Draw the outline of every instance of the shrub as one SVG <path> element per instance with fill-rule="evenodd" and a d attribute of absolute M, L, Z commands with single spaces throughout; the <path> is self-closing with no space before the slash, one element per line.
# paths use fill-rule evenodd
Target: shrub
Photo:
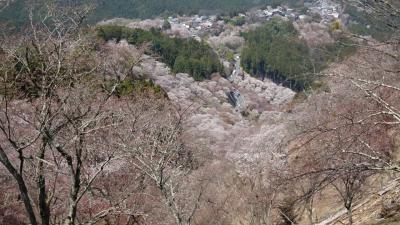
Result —
<path fill-rule="evenodd" d="M 341 29 L 341 25 L 339 20 L 335 20 L 333 23 L 332 21 L 331 28 L 333 31 L 340 30 Z"/>

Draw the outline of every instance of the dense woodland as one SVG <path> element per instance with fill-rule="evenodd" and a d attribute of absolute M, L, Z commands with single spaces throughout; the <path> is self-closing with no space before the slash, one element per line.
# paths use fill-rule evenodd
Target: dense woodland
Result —
<path fill-rule="evenodd" d="M 247 41 L 243 50 L 241 63 L 244 69 L 253 76 L 272 79 L 275 83 L 281 83 L 285 86 L 297 91 L 301 91 L 311 87 L 316 77 L 316 74 L 326 67 L 330 63 L 338 59 L 342 59 L 346 56 L 350 55 L 356 49 L 351 44 L 350 40 L 344 37 L 338 37 L 335 43 L 317 47 L 312 49 L 303 41 L 298 38 L 298 33 L 291 22 L 275 19 L 268 22 L 261 27 L 253 31 L 242 34 Z"/>
<path fill-rule="evenodd" d="M 264 78 L 268 77 L 276 82 L 280 82 L 297 90 L 301 90 L 312 82 L 312 77 L 303 75 L 311 71 L 313 67 L 310 60 L 310 51 L 306 45 L 297 39 L 297 33 L 292 24 L 289 22 L 274 20 L 269 22 L 261 28 L 243 35 L 246 40 L 246 46 L 243 51 L 242 56 L 242 65 L 244 69 L 253 75 Z"/>
<path fill-rule="evenodd" d="M 113 40 L 119 41 L 123 39 L 127 40 L 130 44 L 139 45 L 150 44 L 150 49 L 151 53 L 161 57 L 162 61 L 172 68 L 173 72 L 178 73 L 188 73 L 196 80 L 209 79 L 213 73 L 219 73 L 223 76 L 224 69 L 216 53 L 206 43 L 197 41 L 193 39 L 189 39 L 173 38 L 169 37 L 158 30 L 154 29 L 147 31 L 139 29 L 131 29 L 119 26 L 110 25 L 98 27 L 98 35 L 106 41 Z"/>

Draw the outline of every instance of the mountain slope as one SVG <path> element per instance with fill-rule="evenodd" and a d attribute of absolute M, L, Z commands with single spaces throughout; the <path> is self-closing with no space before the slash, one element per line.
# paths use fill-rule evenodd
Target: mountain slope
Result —
<path fill-rule="evenodd" d="M 238 12 L 244 11 L 252 7 L 265 5 L 268 4 L 277 4 L 284 3 L 297 4 L 302 1 L 290 0 L 161 0 L 103 0 L 72 0 L 68 1 L 62 1 L 62 4 L 72 4 L 72 5 L 88 3 L 94 3 L 97 7 L 89 17 L 89 21 L 93 23 L 98 21 L 117 17 L 130 18 L 149 18 L 162 15 L 181 14 L 212 13 L 234 14 Z M 28 7 L 32 5 L 28 0 L 16 0 L 10 3 L 4 10 L 0 11 L 0 21 L 4 21 L 9 28 L 18 29 L 27 23 L 28 15 Z M 40 6 L 45 4 L 38 1 Z"/>

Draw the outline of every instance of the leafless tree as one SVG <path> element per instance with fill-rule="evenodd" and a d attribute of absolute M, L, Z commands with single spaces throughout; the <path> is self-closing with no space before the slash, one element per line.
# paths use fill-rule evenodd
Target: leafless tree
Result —
<path fill-rule="evenodd" d="M 107 134 L 120 123 L 120 117 L 109 109 L 107 104 L 113 93 L 96 92 L 96 80 L 92 77 L 99 67 L 96 63 L 88 61 L 91 46 L 90 42 L 81 30 L 81 24 L 89 9 L 57 11 L 56 7 L 48 5 L 48 12 L 37 25 L 31 17 L 32 36 L 6 42 L 2 47 L 4 60 L 1 65 L 0 140 L 0 162 L 7 170 L 17 184 L 20 196 L 31 224 L 55 224 L 62 223 L 66 225 L 75 224 L 78 212 L 78 205 L 90 189 L 92 184 L 103 171 L 105 167 L 114 157 L 115 150 L 110 142 L 98 137 Z M 98 148 L 103 150 L 98 153 L 94 153 Z M 60 214 L 59 209 L 65 209 Z"/>
<path fill-rule="evenodd" d="M 130 106 L 130 118 L 123 128 L 120 134 L 121 144 L 129 159 L 129 163 L 134 167 L 140 170 L 151 182 L 158 190 L 161 195 L 166 207 L 174 219 L 177 225 L 187 225 L 192 224 L 196 212 L 199 207 L 204 188 L 204 183 L 196 181 L 190 175 L 193 169 L 197 168 L 197 163 L 191 151 L 184 144 L 181 139 L 182 131 L 182 114 L 172 107 L 162 102 L 143 100 L 146 102 L 139 105 L 141 108 Z M 199 184 L 198 189 L 188 190 L 189 184 Z M 143 114 L 143 107 L 146 108 L 146 114 Z"/>
<path fill-rule="evenodd" d="M 363 191 L 363 187 L 369 174 L 371 174 L 366 171 L 362 171 L 358 168 L 350 168 L 352 169 L 342 170 L 338 175 L 338 179 L 334 182 L 332 184 L 335 188 L 339 194 L 342 200 L 347 211 L 349 223 L 351 225 L 353 224 L 353 210 L 354 204 L 358 197 L 360 197 Z"/>
<path fill-rule="evenodd" d="M 366 1 L 351 0 L 342 2 L 346 4 L 351 4 L 363 10 L 369 14 L 373 20 L 381 21 L 385 29 L 392 32 L 392 37 L 386 41 L 380 42 L 353 34 L 353 38 L 365 40 L 362 44 L 356 46 L 361 50 L 367 50 L 366 54 L 373 54 L 375 58 L 380 58 L 386 63 L 372 62 L 369 65 L 365 63 L 355 64 L 353 73 L 349 74 L 345 74 L 338 72 L 327 74 L 340 82 L 348 84 L 349 89 L 356 93 L 357 99 L 352 99 L 355 103 L 352 110 L 350 105 L 345 106 L 352 115 L 339 113 L 337 119 L 351 121 L 350 126 L 355 127 L 358 131 L 353 137 L 357 137 L 359 143 L 363 148 L 355 151 L 350 148 L 342 151 L 365 158 L 365 164 L 371 169 L 398 171 L 398 163 L 386 157 L 388 153 L 387 139 L 382 137 L 387 136 L 387 132 L 391 130 L 399 130 L 400 120 L 399 102 L 400 90 L 398 76 L 400 72 L 399 68 L 400 64 L 400 56 L 398 52 L 398 48 L 400 43 L 399 35 L 400 17 L 400 5 L 395 1 Z M 369 129 L 375 129 L 381 136 L 381 142 L 378 144 L 379 137 L 374 136 L 366 130 Z M 369 133 L 369 138 L 364 135 L 358 135 L 362 133 L 366 134 Z M 363 107 L 366 109 L 362 110 L 358 107 Z M 365 104 L 358 104 L 363 101 Z"/>
<path fill-rule="evenodd" d="M 397 8 L 382 1 L 361 1 L 356 4 L 366 4 L 369 13 L 387 22 L 388 27 L 395 28 L 393 37 L 384 43 L 352 34 L 353 40 L 362 41 L 363 44 L 355 44 L 367 59 L 354 57 L 348 60 L 355 60 L 351 67 L 351 71 L 335 70 L 331 73 L 321 74 L 330 82 L 341 85 L 340 89 L 335 87 L 334 93 L 329 96 L 320 97 L 320 102 L 315 102 L 314 111 L 310 115 L 307 125 L 302 128 L 297 140 L 299 144 L 293 149 L 301 149 L 300 158 L 294 162 L 302 165 L 301 179 L 317 175 L 323 177 L 323 182 L 312 188 L 316 193 L 330 184 L 336 189 L 347 213 L 349 224 L 353 224 L 353 209 L 359 198 L 365 191 L 365 187 L 368 183 L 368 178 L 377 173 L 386 172 L 399 172 L 398 160 L 393 157 L 394 147 L 391 141 L 399 130 L 399 100 L 400 93 L 398 75 L 399 58 L 398 51 L 398 30 L 393 23 L 397 20 L 385 20 L 390 17 L 399 17 Z M 390 10 L 396 11 L 389 14 Z"/>

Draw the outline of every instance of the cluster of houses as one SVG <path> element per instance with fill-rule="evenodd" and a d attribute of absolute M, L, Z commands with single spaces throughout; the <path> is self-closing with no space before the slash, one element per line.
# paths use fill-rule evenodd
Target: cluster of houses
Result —
<path fill-rule="evenodd" d="M 321 15 L 323 23 L 324 22 L 329 23 L 333 21 L 338 20 L 340 16 L 340 9 L 341 9 L 340 5 L 330 0 L 319 0 L 315 2 L 311 4 L 312 3 L 305 3 L 305 6 L 309 8 L 309 10 L 313 13 L 317 13 Z"/>
<path fill-rule="evenodd" d="M 294 10 L 290 8 L 279 6 L 275 8 L 269 6 L 268 5 L 266 9 L 259 9 L 254 12 L 249 12 L 248 11 L 247 16 L 255 16 L 258 18 L 266 19 L 267 20 L 272 18 L 276 16 L 284 17 L 289 18 L 294 18 L 297 16 Z"/>
<path fill-rule="evenodd" d="M 168 18 L 168 22 L 170 23 L 173 28 L 186 30 L 189 34 L 191 36 L 197 39 L 204 33 L 209 33 L 215 31 L 215 32 L 219 32 L 223 29 L 225 22 L 216 18 L 218 17 L 214 15 L 212 16 L 204 16 L 194 15 L 196 16 L 188 17 L 170 17 Z"/>
<path fill-rule="evenodd" d="M 179 32 L 181 36 L 191 36 L 197 39 L 203 34 L 210 33 L 217 33 L 222 32 L 227 21 L 225 21 L 219 17 L 215 15 L 209 16 L 202 16 L 196 15 L 191 17 L 182 16 L 178 17 L 168 17 L 168 21 L 173 29 L 174 30 Z M 269 6 L 263 10 L 258 10 L 250 12 L 238 14 L 237 18 L 245 19 L 246 20 L 250 18 L 255 16 L 262 20 L 267 20 L 275 16 L 295 18 L 297 15 L 293 9 L 288 8 L 279 6 L 276 9 Z M 182 35 L 182 33 L 186 33 L 186 35 Z"/>
<path fill-rule="evenodd" d="M 309 9 L 307 14 L 318 14 L 321 16 L 322 22 L 329 23 L 339 19 L 341 12 L 341 8 L 339 4 L 334 2 L 331 0 L 318 0 L 312 2 L 304 3 L 304 6 Z M 259 9 L 255 11 L 251 11 L 247 13 L 247 16 L 252 16 L 264 20 L 268 20 L 274 17 L 279 17 L 297 20 L 305 20 L 310 17 L 304 14 L 300 14 L 299 12 L 294 9 L 284 6 L 279 6 L 275 8 L 269 6 L 265 9 Z"/>
<path fill-rule="evenodd" d="M 196 15 L 189 17 L 185 16 L 173 17 L 168 17 L 168 21 L 171 25 L 173 33 L 179 33 L 179 36 L 188 37 L 192 37 L 198 40 L 206 34 L 212 34 L 217 35 L 224 30 L 224 26 L 228 22 L 215 15 L 209 16 L 204 16 Z M 301 13 L 294 9 L 284 6 L 278 6 L 275 8 L 268 6 L 266 8 L 248 11 L 244 14 L 240 14 L 236 17 L 249 21 L 253 20 L 264 21 L 276 17 L 278 17 L 295 20 L 306 20 L 311 17 Z M 305 5 L 309 10 L 307 14 L 318 14 L 321 16 L 322 22 L 329 23 L 340 18 L 340 8 L 339 4 L 335 3 L 331 0 L 319 0 L 312 3 L 305 3 Z"/>

